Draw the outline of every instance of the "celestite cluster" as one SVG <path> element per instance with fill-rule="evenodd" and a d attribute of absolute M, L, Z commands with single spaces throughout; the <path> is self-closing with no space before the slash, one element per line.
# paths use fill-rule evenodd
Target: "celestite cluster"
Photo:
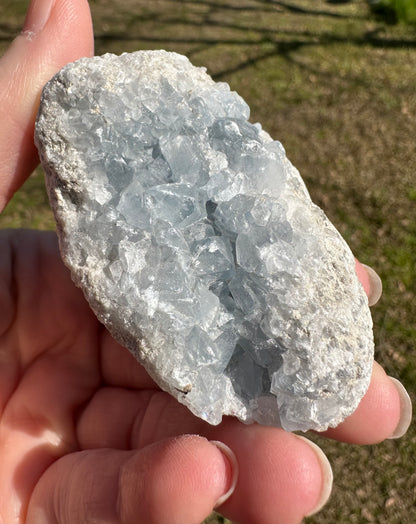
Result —
<path fill-rule="evenodd" d="M 36 127 L 36 141 L 46 173 L 48 190 L 56 217 L 62 254 L 76 284 L 81 287 L 96 314 L 118 341 L 130 349 L 159 385 L 199 416 L 216 425 L 224 415 L 233 415 L 244 421 L 281 426 L 288 430 L 321 430 L 338 424 L 356 408 L 370 381 L 373 353 L 372 324 L 366 296 L 354 272 L 354 258 L 344 241 L 322 212 L 311 201 L 300 175 L 287 159 L 283 147 L 256 124 L 248 123 L 249 107 L 226 83 L 215 83 L 202 68 L 196 68 L 183 56 L 161 50 L 82 59 L 65 67 L 45 86 Z"/>

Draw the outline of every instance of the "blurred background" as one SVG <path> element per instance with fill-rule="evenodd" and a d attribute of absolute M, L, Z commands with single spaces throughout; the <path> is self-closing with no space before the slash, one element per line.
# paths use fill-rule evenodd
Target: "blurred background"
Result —
<path fill-rule="evenodd" d="M 391 375 L 400 379 L 410 392 L 414 402 L 416 391 L 416 67 L 416 0 L 287 0 L 118 0 L 90 0 L 94 22 L 97 54 L 161 48 L 186 54 L 195 65 L 204 65 L 215 80 L 228 82 L 251 105 L 253 122 L 259 121 L 272 136 L 282 142 L 291 160 L 300 171 L 315 202 L 323 208 L 361 261 L 373 266 L 382 277 L 384 288 L 383 298 L 373 309 L 377 358 Z M 416 520 L 416 431 L 413 425 L 403 439 L 366 447 L 348 446 L 311 436 L 323 449 L 333 464 L 335 478 L 333 498 L 320 514 L 306 520 L 307 524 L 342 524 L 363 523 L 414 524 Z M 54 229 L 54 224 L 45 193 L 42 171 L 37 169 L 0 217 L 0 227 L 24 227 Z M 22 0 L 0 0 L 0 55 L 20 29 L 29 2 Z M 214 513 L 205 523 L 216 524 L 228 522 Z"/>

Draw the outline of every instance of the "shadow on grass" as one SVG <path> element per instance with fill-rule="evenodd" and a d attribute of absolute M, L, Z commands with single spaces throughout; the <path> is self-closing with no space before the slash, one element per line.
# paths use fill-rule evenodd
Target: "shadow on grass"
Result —
<path fill-rule="evenodd" d="M 330 46 L 344 44 L 377 48 L 416 48 L 416 38 L 411 37 L 404 39 L 385 36 L 382 23 L 372 30 L 367 30 L 364 23 L 371 15 L 364 10 L 358 10 L 353 14 L 342 12 L 343 4 L 350 3 L 343 0 L 332 1 L 332 10 L 308 9 L 295 3 L 284 2 L 273 0 L 255 0 L 248 5 L 242 5 L 232 0 L 222 3 L 206 0 L 171 0 L 169 8 L 165 11 L 159 6 L 152 8 L 132 8 L 126 31 L 98 31 L 95 37 L 98 45 L 124 41 L 139 42 L 161 46 L 176 45 L 200 46 L 185 53 L 190 57 L 196 52 L 219 45 L 253 47 L 255 55 L 242 59 L 212 74 L 213 78 L 218 81 L 232 74 L 276 56 L 280 56 L 290 60 L 292 54 L 302 48 L 317 46 Z M 294 16 L 299 15 L 303 21 L 310 16 L 321 20 L 326 18 L 332 19 L 335 23 L 315 24 L 309 31 L 298 28 L 282 30 L 280 20 L 273 23 L 273 17 L 283 17 L 291 14 L 292 24 Z M 184 6 L 194 7 L 197 3 L 199 11 L 193 18 L 183 15 Z M 336 23 L 337 20 L 356 27 L 355 31 L 340 31 Z M 225 15 L 231 12 L 236 12 L 236 17 Z M 164 29 L 169 28 L 169 35 L 164 36 Z M 149 34 L 145 29 L 149 25 L 152 29 Z M 205 36 L 209 31 L 213 36 Z"/>
<path fill-rule="evenodd" d="M 217 2 L 211 0 L 170 0 L 170 9 L 165 13 L 158 3 L 154 8 L 139 5 L 129 8 L 127 30 L 118 31 L 96 31 L 95 38 L 98 45 L 113 42 L 141 42 L 160 45 L 172 44 L 199 45 L 205 48 L 218 45 L 241 46 L 266 46 L 267 50 L 213 74 L 214 80 L 220 80 L 228 75 L 239 71 L 275 56 L 290 58 L 291 53 L 305 47 L 342 44 L 349 44 L 379 48 L 416 48 L 416 38 L 398 39 L 383 36 L 383 25 L 357 36 L 341 36 L 337 27 L 325 23 L 325 30 L 321 30 L 318 23 L 313 31 L 283 29 L 277 24 L 267 24 L 268 15 L 281 16 L 289 15 L 325 18 L 352 23 L 358 23 L 370 18 L 370 13 L 363 10 L 350 14 L 342 12 L 343 4 L 353 3 L 349 0 L 327 0 L 328 4 L 332 5 L 332 9 L 328 10 L 307 8 L 294 2 L 286 2 L 274 0 L 254 0 L 249 4 L 245 5 L 233 0 L 226 2 Z M 160 36 L 155 36 L 156 30 L 150 35 L 137 28 L 146 27 L 147 24 L 173 28 L 178 27 L 178 36 L 163 37 L 163 30 Z M 0 42 L 7 42 L 17 35 L 19 30 L 16 26 L 0 23 Z M 185 6 L 196 6 L 205 8 L 205 12 L 200 14 L 198 21 L 184 18 L 181 12 Z M 227 12 L 236 12 L 237 16 L 231 22 L 224 19 L 217 19 Z M 208 28 L 219 34 L 212 37 L 203 36 Z M 225 38 L 220 35 L 225 31 L 239 34 Z M 191 57 L 199 49 L 186 53 Z M 94 2 L 92 8 L 94 13 Z"/>
<path fill-rule="evenodd" d="M 17 27 L 10 24 L 0 23 L 0 42 L 9 42 L 17 35 L 20 30 L 21 29 Z"/>
<path fill-rule="evenodd" d="M 245 11 L 249 10 L 258 12 L 260 7 L 261 9 L 269 11 L 275 11 L 277 7 L 282 9 L 280 10 L 304 15 L 321 16 L 321 15 L 336 18 L 345 18 L 344 14 L 329 11 L 308 9 L 302 6 L 296 5 L 292 3 L 273 0 L 257 0 L 255 5 L 251 5 L 245 6 L 228 4 L 202 0 L 198 3 L 217 9 L 227 9 L 239 11 Z M 195 0 L 182 0 L 181 4 L 195 4 Z"/>

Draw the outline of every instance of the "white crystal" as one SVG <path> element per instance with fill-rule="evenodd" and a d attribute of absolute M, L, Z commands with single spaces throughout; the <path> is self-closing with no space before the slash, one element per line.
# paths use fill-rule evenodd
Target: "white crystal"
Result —
<path fill-rule="evenodd" d="M 312 203 L 298 171 L 290 164 L 280 143 L 272 140 L 259 124 L 250 124 L 248 105 L 224 83 L 215 83 L 203 69 L 192 66 L 185 57 L 160 50 L 82 59 L 65 67 L 44 87 L 35 138 L 47 176 L 48 191 L 56 217 L 63 258 L 96 313 L 120 342 L 127 346 L 158 383 L 200 417 L 216 425 L 224 415 L 234 415 L 246 422 L 279 425 L 289 430 L 324 429 L 338 424 L 355 409 L 370 383 L 373 350 L 372 325 L 367 299 L 354 271 L 354 259 L 346 244 L 319 208 Z"/>

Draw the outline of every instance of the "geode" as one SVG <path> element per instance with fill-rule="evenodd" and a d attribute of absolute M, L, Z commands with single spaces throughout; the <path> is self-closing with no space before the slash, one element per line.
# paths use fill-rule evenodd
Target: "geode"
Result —
<path fill-rule="evenodd" d="M 62 257 L 96 314 L 116 339 L 132 352 L 158 384 L 208 423 L 218 424 L 224 415 L 233 415 L 244 421 L 279 426 L 289 430 L 321 430 L 334 426 L 354 411 L 370 383 L 373 353 L 372 322 L 365 293 L 356 276 L 354 257 L 338 232 L 311 199 L 298 172 L 289 161 L 281 144 L 272 140 L 259 124 L 249 123 L 249 107 L 226 83 L 215 83 L 202 68 L 196 68 L 183 56 L 159 50 L 82 59 L 65 67 L 44 88 L 34 136 L 46 174 L 48 191 L 56 219 Z"/>

